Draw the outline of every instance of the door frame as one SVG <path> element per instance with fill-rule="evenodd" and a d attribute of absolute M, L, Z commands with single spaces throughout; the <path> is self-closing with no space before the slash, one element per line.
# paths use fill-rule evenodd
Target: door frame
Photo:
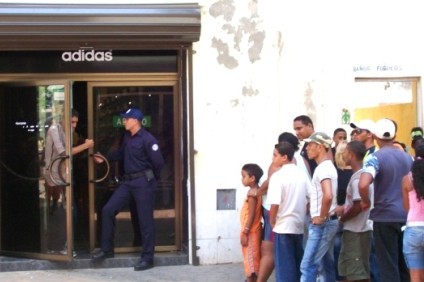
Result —
<path fill-rule="evenodd" d="M 181 94 L 181 78 L 178 73 L 58 73 L 48 74 L 32 73 L 30 74 L 3 74 L 0 78 L 0 83 L 34 83 L 41 84 L 45 83 L 56 84 L 64 84 L 69 94 L 66 103 L 72 106 L 72 88 L 71 83 L 75 81 L 80 81 L 87 82 L 87 85 L 124 85 L 128 86 L 132 85 L 143 86 L 173 86 L 174 124 L 174 165 L 175 179 L 174 183 L 175 203 L 175 245 L 169 246 L 156 246 L 154 251 L 174 251 L 182 249 L 183 231 L 183 199 L 182 195 L 183 165 L 183 147 L 181 135 L 183 124 L 183 115 L 182 111 L 183 99 Z M 71 261 L 73 244 L 68 244 L 68 254 L 60 256 L 38 253 L 14 253 L 2 251 L 2 255 L 6 255 L 42 259 L 62 261 Z M 73 185 L 70 171 L 72 170 L 71 139 L 71 134 L 69 134 L 69 139 L 67 143 L 67 153 L 70 157 L 67 160 L 68 165 L 67 182 Z M 72 211 L 67 211 L 67 237 L 69 242 L 73 242 Z M 87 105 L 89 113 L 88 124 L 93 124 L 92 111 L 93 103 Z M 68 121 L 71 117 L 71 106 L 66 107 L 65 116 Z M 118 252 L 131 252 L 138 249 L 130 248 L 120 248 Z M 157 217 L 166 216 L 166 212 L 154 212 Z M 67 198 L 72 200 L 72 196 L 71 189 L 67 189 Z M 90 249 L 92 240 L 92 231 L 90 226 Z M 70 122 L 66 127 L 66 132 L 70 132 Z M 95 216 L 91 211 L 91 203 L 90 205 L 90 217 Z M 93 168 L 89 168 L 89 172 L 94 171 Z M 92 136 L 93 132 L 89 132 L 89 136 Z M 93 166 L 92 162 L 88 162 L 90 166 Z M 88 153 L 93 153 L 91 148 Z M 90 181 L 90 192 L 92 185 Z M 86 97 L 90 97 L 89 92 Z M 89 199 L 93 196 L 89 194 Z"/>
<path fill-rule="evenodd" d="M 398 103 L 368 107 L 360 107 L 354 109 L 354 117 L 356 121 L 366 118 L 376 121 L 382 118 L 391 118 L 397 122 L 398 130 L 396 136 L 396 140 L 404 143 L 410 150 L 410 129 L 415 126 L 422 126 L 422 100 L 418 92 L 418 85 L 420 81 L 418 77 L 393 77 L 363 78 L 359 77 L 355 79 L 355 85 L 362 83 L 367 83 L 374 84 L 372 83 L 387 84 L 388 88 L 392 82 L 406 82 L 411 84 L 410 94 L 411 96 L 411 103 Z M 406 127 L 405 124 L 409 124 L 409 127 Z M 411 154 L 414 152 L 410 151 L 408 152 Z"/>
<path fill-rule="evenodd" d="M 66 242 L 73 242 L 72 217 L 72 200 L 73 195 L 72 190 L 73 190 L 72 169 L 72 144 L 71 123 L 66 121 L 64 125 L 65 135 L 65 153 L 64 160 L 66 171 L 64 179 L 67 189 L 65 189 L 66 197 L 67 201 L 66 206 Z M 0 79 L 0 83 L 5 83 L 6 85 L 17 86 L 31 86 L 60 85 L 64 85 L 64 97 L 63 118 L 67 121 L 71 121 L 72 97 L 72 91 L 71 82 L 66 79 L 47 79 L 45 76 L 37 79 L 31 78 L 8 80 Z M 53 261 L 70 261 L 73 259 L 72 252 L 72 244 L 67 244 L 67 254 L 65 255 L 50 254 L 46 253 L 20 252 L 8 251 L 2 250 L 0 244 L 0 251 L 2 255 L 32 258 L 39 259 L 47 259 Z"/>
<path fill-rule="evenodd" d="M 169 86 L 173 87 L 174 137 L 173 135 L 174 145 L 174 182 L 175 210 L 154 210 L 154 218 L 170 218 L 175 217 L 175 244 L 166 246 L 155 246 L 155 251 L 175 251 L 181 249 L 182 239 L 182 207 L 182 177 L 181 156 L 181 149 L 182 147 L 180 135 L 181 129 L 181 98 L 179 94 L 179 81 L 177 75 L 174 76 L 167 76 L 167 79 L 159 79 L 153 80 L 140 77 L 136 80 L 119 80 L 95 81 L 87 80 L 87 87 L 88 126 L 88 138 L 92 139 L 94 135 L 94 126 L 93 114 L 95 105 L 93 105 L 93 87 L 99 87 L 134 86 Z M 97 220 L 95 202 L 95 183 L 89 180 L 89 217 L 90 251 L 95 249 Z M 141 247 L 123 247 L 115 248 L 116 253 L 132 252 L 139 251 Z M 89 179 L 94 179 L 94 162 L 89 162 Z M 88 154 L 94 154 L 93 149 L 91 148 Z"/>

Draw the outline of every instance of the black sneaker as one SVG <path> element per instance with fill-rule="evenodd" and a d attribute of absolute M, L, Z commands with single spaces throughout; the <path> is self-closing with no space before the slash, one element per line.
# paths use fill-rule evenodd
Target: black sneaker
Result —
<path fill-rule="evenodd" d="M 149 262 L 144 260 L 140 260 L 135 266 L 134 264 L 134 271 L 141 271 L 149 269 L 154 267 L 154 266 L 153 262 Z"/>
<path fill-rule="evenodd" d="M 102 250 L 99 251 L 95 253 L 91 256 L 92 260 L 97 261 L 99 261 L 108 258 L 112 258 L 114 257 L 114 253 L 112 252 L 106 252 Z"/>

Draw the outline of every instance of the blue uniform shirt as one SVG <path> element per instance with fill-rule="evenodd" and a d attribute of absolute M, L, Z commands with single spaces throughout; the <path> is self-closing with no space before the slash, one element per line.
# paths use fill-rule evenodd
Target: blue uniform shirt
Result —
<path fill-rule="evenodd" d="M 108 160 L 114 161 L 123 160 L 123 169 L 125 174 L 136 173 L 149 169 L 153 170 L 156 178 L 159 178 L 161 170 L 164 164 L 164 160 L 156 139 L 156 138 L 143 128 L 141 128 L 137 133 L 131 136 L 130 132 L 126 132 L 123 138 L 122 144 L 118 150 L 113 150 L 108 153 Z"/>

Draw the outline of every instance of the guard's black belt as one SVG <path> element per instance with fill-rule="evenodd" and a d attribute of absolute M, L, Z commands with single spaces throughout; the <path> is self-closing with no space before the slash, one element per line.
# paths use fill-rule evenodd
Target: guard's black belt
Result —
<path fill-rule="evenodd" d="M 144 171 L 132 173 L 130 173 L 123 175 L 122 179 L 126 181 L 132 180 L 145 176 L 147 171 L 151 171 L 150 170 L 146 170 Z"/>

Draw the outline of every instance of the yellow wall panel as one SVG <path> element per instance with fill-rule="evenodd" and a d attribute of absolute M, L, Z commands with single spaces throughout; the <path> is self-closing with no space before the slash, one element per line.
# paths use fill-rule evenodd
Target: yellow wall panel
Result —
<path fill-rule="evenodd" d="M 354 113 L 355 121 L 358 121 L 364 119 L 372 119 L 374 122 L 382 118 L 389 118 L 395 120 L 398 126 L 398 128 L 396 140 L 405 144 L 409 149 L 411 141 L 410 136 L 410 132 L 411 128 L 416 126 L 417 116 L 417 112 L 416 101 L 417 97 L 416 90 L 416 82 L 412 84 L 412 95 L 413 99 L 412 103 L 384 105 L 376 107 L 362 108 L 356 109 Z"/>

